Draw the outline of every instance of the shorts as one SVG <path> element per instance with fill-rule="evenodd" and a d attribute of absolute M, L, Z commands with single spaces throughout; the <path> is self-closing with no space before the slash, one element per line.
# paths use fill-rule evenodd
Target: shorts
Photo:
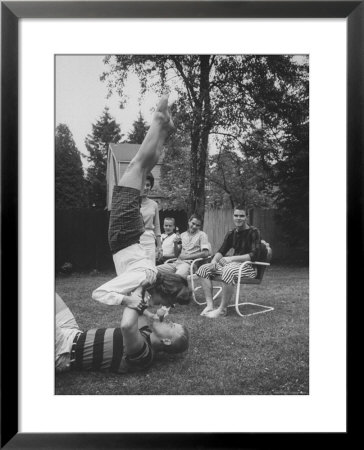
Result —
<path fill-rule="evenodd" d="M 123 249 L 140 242 L 140 237 L 144 232 L 144 222 L 140 210 L 140 205 L 139 201 L 140 197 L 140 190 L 134 188 L 123 186 L 114 186 L 109 224 L 109 228 L 108 235 L 110 250 L 114 254 Z"/>

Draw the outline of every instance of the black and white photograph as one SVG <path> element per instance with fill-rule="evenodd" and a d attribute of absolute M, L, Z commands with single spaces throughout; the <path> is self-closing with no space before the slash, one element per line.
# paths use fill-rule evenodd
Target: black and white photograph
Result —
<path fill-rule="evenodd" d="M 147 54 L 94 55 L 78 54 L 57 54 L 54 59 L 55 71 L 55 395 L 309 395 L 309 367 L 309 56 L 305 54 Z"/>
<path fill-rule="evenodd" d="M 1 446 L 8 448 L 224 448 L 261 447 L 263 441 L 307 439 L 348 434 L 348 300 L 360 277 L 361 265 L 354 264 L 352 255 L 362 234 L 362 123 L 364 2 L 321 1 L 173 1 L 11 1 L 1 2 L 1 187 L 2 234 L 1 253 Z"/>

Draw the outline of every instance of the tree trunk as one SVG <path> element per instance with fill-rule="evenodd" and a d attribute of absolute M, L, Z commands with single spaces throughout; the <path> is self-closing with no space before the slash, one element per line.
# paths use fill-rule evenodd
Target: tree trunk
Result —
<path fill-rule="evenodd" d="M 210 69 L 209 65 L 210 55 L 200 55 L 200 91 L 198 103 L 195 107 L 193 128 L 191 135 L 191 180 L 189 200 L 189 214 L 194 213 L 198 214 L 203 220 L 205 208 L 205 176 L 207 156 L 208 140 L 211 128 L 211 113 L 209 75 Z"/>

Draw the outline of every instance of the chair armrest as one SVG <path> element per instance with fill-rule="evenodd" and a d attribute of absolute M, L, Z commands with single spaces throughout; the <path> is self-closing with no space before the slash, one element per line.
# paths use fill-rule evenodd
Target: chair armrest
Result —
<path fill-rule="evenodd" d="M 190 275 L 193 275 L 194 271 L 196 267 L 196 264 L 202 262 L 200 261 L 205 261 L 205 263 L 211 262 L 212 256 L 208 256 L 204 258 L 198 258 L 192 261 L 190 268 Z"/>
<path fill-rule="evenodd" d="M 253 261 L 255 262 L 251 261 L 250 260 L 250 264 L 255 265 L 266 266 L 270 266 L 270 263 L 263 262 Z"/>
<path fill-rule="evenodd" d="M 171 258 L 167 260 L 164 262 L 164 264 L 169 263 L 171 263 L 177 260 L 177 258 Z"/>

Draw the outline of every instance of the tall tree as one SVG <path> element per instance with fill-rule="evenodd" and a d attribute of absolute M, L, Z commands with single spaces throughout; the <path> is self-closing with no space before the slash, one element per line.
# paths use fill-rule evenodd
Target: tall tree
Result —
<path fill-rule="evenodd" d="M 297 91 L 300 81 L 296 63 L 291 56 L 270 55 L 266 56 L 244 55 L 240 56 L 206 55 L 118 55 L 104 59 L 109 66 L 109 71 L 103 74 L 102 79 L 107 80 L 110 93 L 114 90 L 122 97 L 125 82 L 130 72 L 137 73 L 141 82 L 142 92 L 146 92 L 152 88 L 161 93 L 167 86 L 178 93 L 179 102 L 183 107 L 185 118 L 185 130 L 188 131 L 190 150 L 190 180 L 188 205 L 189 212 L 195 211 L 203 216 L 205 204 L 205 182 L 209 137 L 212 133 L 222 136 L 230 136 L 239 141 L 243 139 L 241 150 L 245 155 L 259 160 L 262 165 L 271 165 L 280 156 L 278 146 L 256 145 L 259 130 L 264 124 L 264 134 L 273 140 L 279 135 L 286 122 L 286 111 Z"/>
<path fill-rule="evenodd" d="M 76 146 L 71 132 L 66 124 L 59 124 L 56 129 L 55 142 L 55 204 L 56 208 L 74 208 L 83 207 L 87 206 L 86 188 L 81 159 L 81 155 Z"/>
<path fill-rule="evenodd" d="M 126 141 L 128 143 L 137 144 L 141 144 L 149 128 L 142 115 L 140 111 L 139 113 L 138 120 L 134 121 L 132 130 L 129 132 Z"/>
<path fill-rule="evenodd" d="M 106 174 L 108 149 L 110 143 L 118 143 L 122 137 L 120 127 L 112 117 L 109 112 L 109 108 L 105 107 L 103 113 L 96 123 L 92 125 L 92 133 L 88 135 L 85 140 L 86 147 L 89 153 L 88 160 L 90 164 L 87 170 L 87 175 L 89 202 L 89 206 L 106 207 Z"/>
<path fill-rule="evenodd" d="M 183 112 L 183 105 L 178 105 L 177 102 L 171 106 L 172 113 L 175 126 L 175 131 L 171 136 L 168 142 L 168 150 L 164 153 L 163 162 L 161 168 L 160 187 L 161 193 L 168 202 L 168 207 L 178 209 L 188 210 L 189 208 L 190 170 L 191 161 L 190 154 L 191 152 L 189 135 L 186 131 L 186 116 Z"/>

